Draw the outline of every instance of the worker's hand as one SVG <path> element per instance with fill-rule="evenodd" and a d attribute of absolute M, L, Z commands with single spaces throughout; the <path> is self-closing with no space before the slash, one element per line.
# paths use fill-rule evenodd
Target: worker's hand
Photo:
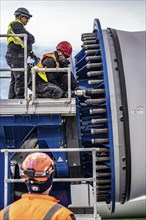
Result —
<path fill-rule="evenodd" d="M 41 59 L 35 55 L 33 51 L 32 50 L 29 54 L 29 57 L 35 61 L 39 61 Z"/>
<path fill-rule="evenodd" d="M 29 55 L 31 59 L 34 55 L 34 52 L 32 50 L 29 54 Z"/>

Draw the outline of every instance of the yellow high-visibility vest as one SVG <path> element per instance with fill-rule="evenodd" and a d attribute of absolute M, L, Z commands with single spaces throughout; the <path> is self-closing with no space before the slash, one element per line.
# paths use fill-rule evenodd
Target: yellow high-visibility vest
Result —
<path fill-rule="evenodd" d="M 57 63 L 56 57 L 54 53 L 46 53 L 48 54 L 44 54 L 42 58 L 39 62 L 38 65 L 33 67 L 34 68 L 44 68 L 43 64 L 42 66 L 42 62 L 46 57 L 50 57 L 53 58 L 56 63 L 56 67 L 58 67 L 59 69 L 60 65 L 58 61 Z M 48 82 L 48 79 L 45 72 L 38 72 L 38 75 L 46 82 Z"/>
<path fill-rule="evenodd" d="M 18 37 L 15 37 L 11 36 L 7 38 L 7 45 L 11 42 L 12 42 L 17 45 L 20 45 L 23 49 L 24 47 L 24 40 L 22 38 Z M 15 34 L 12 28 L 12 24 L 18 22 L 22 24 L 24 28 L 25 28 L 23 24 L 20 20 L 14 20 L 16 21 L 12 21 L 8 26 L 8 29 L 7 34 Z"/>

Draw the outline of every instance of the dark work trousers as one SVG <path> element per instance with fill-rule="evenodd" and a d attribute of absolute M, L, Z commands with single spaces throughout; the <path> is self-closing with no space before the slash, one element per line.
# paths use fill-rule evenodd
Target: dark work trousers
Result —
<path fill-rule="evenodd" d="M 39 98 L 50 98 L 57 99 L 62 97 L 63 95 L 63 90 L 54 84 L 52 83 L 48 83 L 50 82 L 46 83 L 45 82 L 43 83 L 42 83 L 36 87 L 36 96 Z"/>
<path fill-rule="evenodd" d="M 10 83 L 9 92 L 8 98 L 11 99 L 17 99 L 24 98 L 24 72 L 18 71 L 11 71 L 11 79 Z M 24 54 L 22 53 L 17 53 L 14 51 L 8 49 L 8 50 L 5 57 L 8 65 L 12 68 L 24 68 Z"/>

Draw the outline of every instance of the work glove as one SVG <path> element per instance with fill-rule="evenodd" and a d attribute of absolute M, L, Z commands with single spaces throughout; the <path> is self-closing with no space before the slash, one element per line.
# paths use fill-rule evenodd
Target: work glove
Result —
<path fill-rule="evenodd" d="M 35 61 L 39 61 L 41 59 L 35 55 L 33 51 L 32 50 L 29 54 L 29 57 Z"/>

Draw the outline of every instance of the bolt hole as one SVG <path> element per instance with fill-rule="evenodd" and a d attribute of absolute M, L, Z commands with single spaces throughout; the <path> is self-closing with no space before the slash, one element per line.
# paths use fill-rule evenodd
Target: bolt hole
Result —
<path fill-rule="evenodd" d="M 122 168 L 124 172 L 126 170 L 126 166 L 124 166 Z"/>
<path fill-rule="evenodd" d="M 124 162 L 126 162 L 126 157 L 123 157 L 122 160 Z"/>
<path fill-rule="evenodd" d="M 119 110 L 123 111 L 123 106 L 121 106 L 120 105 Z"/>
<path fill-rule="evenodd" d="M 123 116 L 119 119 L 122 121 L 124 121 L 124 117 Z"/>

